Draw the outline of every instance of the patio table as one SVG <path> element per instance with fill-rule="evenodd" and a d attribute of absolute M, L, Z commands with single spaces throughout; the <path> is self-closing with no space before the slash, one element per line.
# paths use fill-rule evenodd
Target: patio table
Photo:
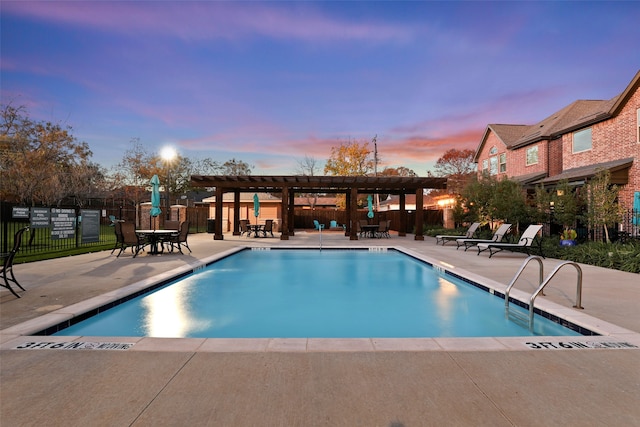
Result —
<path fill-rule="evenodd" d="M 376 232 L 377 232 L 379 228 L 379 224 L 375 224 L 373 225 L 362 225 L 361 228 L 363 229 L 365 236 L 366 236 L 370 238 L 375 238 L 376 236 Z"/>
<path fill-rule="evenodd" d="M 254 233 L 254 237 L 259 237 L 257 233 L 262 232 L 264 238 L 265 236 L 266 238 L 266 234 L 264 231 L 264 224 L 257 224 L 253 225 L 249 224 L 248 226 L 249 232 L 249 236 L 252 232 Z"/>
<path fill-rule="evenodd" d="M 179 232 L 179 230 L 169 229 L 158 230 L 144 229 L 139 229 L 141 230 L 136 230 L 136 234 L 140 237 L 146 238 L 150 246 L 150 250 L 149 254 L 154 255 L 162 253 L 164 249 L 162 242 L 165 238 L 170 236 Z M 158 243 L 162 246 L 162 250 L 159 250 Z"/>

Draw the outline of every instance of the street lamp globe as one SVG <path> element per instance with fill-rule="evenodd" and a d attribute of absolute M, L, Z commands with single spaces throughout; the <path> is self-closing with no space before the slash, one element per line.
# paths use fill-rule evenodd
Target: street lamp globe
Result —
<path fill-rule="evenodd" d="M 163 148 L 162 147 L 161 153 L 160 153 L 163 160 L 167 162 L 170 162 L 176 158 L 177 154 L 176 150 L 172 147 L 168 146 Z"/>
<path fill-rule="evenodd" d="M 160 153 L 161 157 L 164 161 L 166 165 L 167 169 L 167 180 L 165 186 L 165 190 L 166 195 L 165 202 L 165 207 L 166 211 L 165 214 L 166 220 L 170 220 L 171 216 L 170 211 L 170 186 L 171 178 L 170 171 L 171 163 L 177 156 L 177 152 L 173 147 L 167 146 L 162 149 Z"/>

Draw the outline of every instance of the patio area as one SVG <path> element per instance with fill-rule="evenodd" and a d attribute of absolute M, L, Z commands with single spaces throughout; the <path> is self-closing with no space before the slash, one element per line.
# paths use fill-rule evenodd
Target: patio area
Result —
<path fill-rule="evenodd" d="M 0 291 L 0 422 L 3 426 L 34 425 L 200 425 L 265 426 L 288 425 L 321 426 L 423 426 L 428 425 L 521 426 L 555 424 L 570 426 L 611 425 L 636 425 L 640 417 L 637 397 L 640 393 L 640 328 L 638 275 L 583 265 L 582 303 L 585 312 L 616 332 L 615 338 L 605 336 L 589 337 L 592 343 L 626 342 L 630 348 L 563 348 L 550 342 L 537 349 L 524 342 L 541 340 L 460 338 L 382 341 L 373 339 L 227 340 L 136 338 L 104 338 L 92 340 L 135 343 L 127 351 L 18 349 L 29 342 L 69 341 L 69 337 L 32 337 L 15 334 L 17 325 L 48 313 L 178 268 L 198 265 L 200 260 L 240 246 L 318 246 L 319 232 L 298 230 L 287 242 L 276 238 L 256 239 L 225 234 L 224 240 L 214 240 L 211 234 L 189 235 L 189 244 L 194 253 L 131 256 L 129 251 L 117 258 L 109 251 L 15 266 L 15 274 L 27 290 L 19 300 L 5 290 Z M 491 257 L 455 249 L 455 245 L 439 246 L 432 237 L 418 242 L 411 236 L 351 241 L 341 233 L 322 233 L 322 246 L 400 246 L 479 276 L 488 277 L 506 286 L 526 257 L 521 254 L 501 253 Z M 575 271 L 566 270 L 545 291 L 547 300 L 571 309 L 575 296 Z M 524 273 L 521 288 L 536 282 L 537 269 Z M 560 261 L 545 259 L 545 272 L 550 272 Z"/>

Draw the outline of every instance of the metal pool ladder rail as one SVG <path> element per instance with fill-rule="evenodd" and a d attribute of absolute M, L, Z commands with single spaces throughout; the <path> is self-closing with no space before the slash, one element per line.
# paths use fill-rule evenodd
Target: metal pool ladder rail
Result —
<path fill-rule="evenodd" d="M 534 260 L 538 262 L 539 266 L 539 285 L 535 292 L 530 296 L 529 303 L 529 313 L 528 326 L 530 331 L 533 331 L 534 313 L 534 302 L 536 297 L 540 294 L 544 295 L 543 290 L 559 270 L 566 265 L 573 265 L 577 271 L 577 281 L 576 302 L 573 307 L 579 309 L 584 309 L 581 305 L 582 281 L 582 271 L 580 267 L 577 263 L 570 261 L 566 261 L 561 263 L 543 280 L 544 275 L 542 258 L 534 255 L 527 258 L 507 287 L 505 293 L 505 315 L 509 318 L 509 294 L 515 283 L 530 261 Z"/>

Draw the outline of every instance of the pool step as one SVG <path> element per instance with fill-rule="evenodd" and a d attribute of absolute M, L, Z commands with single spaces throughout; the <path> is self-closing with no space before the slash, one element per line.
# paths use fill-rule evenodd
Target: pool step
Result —
<path fill-rule="evenodd" d="M 520 311 L 513 310 L 509 310 L 507 314 L 507 316 L 508 320 L 512 321 L 517 324 L 526 329 L 529 329 L 529 321 L 528 314 L 520 312 Z"/>

